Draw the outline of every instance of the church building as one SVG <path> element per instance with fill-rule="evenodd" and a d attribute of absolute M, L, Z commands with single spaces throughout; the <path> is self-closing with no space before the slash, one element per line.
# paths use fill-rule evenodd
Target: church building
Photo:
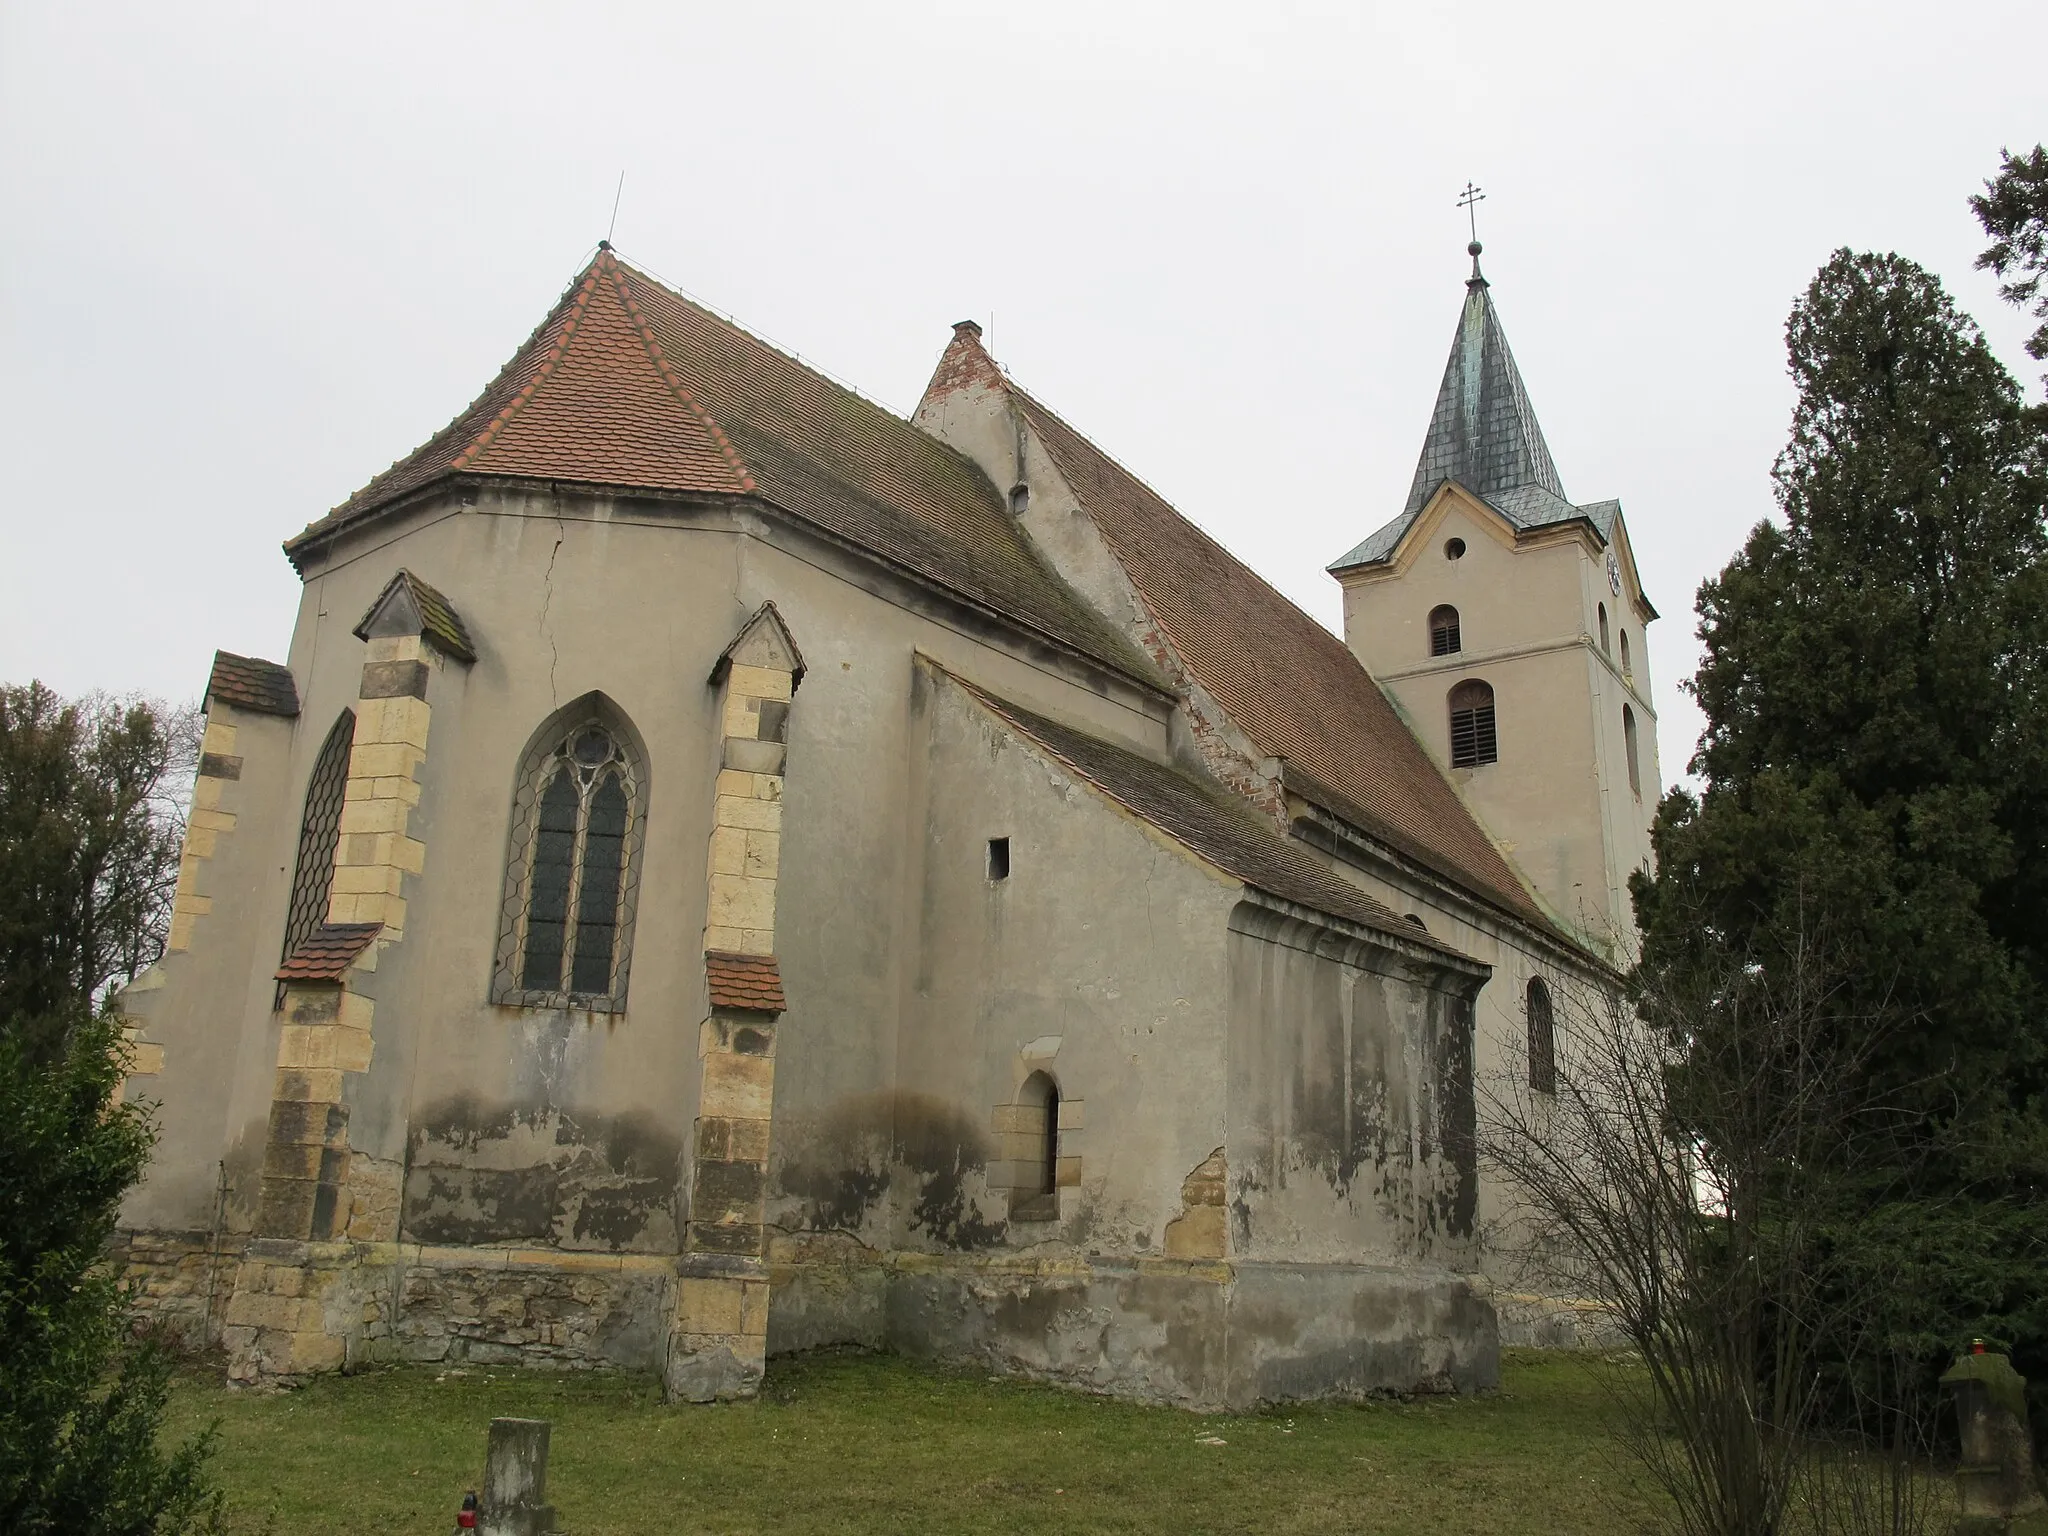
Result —
<path fill-rule="evenodd" d="M 751 1395 L 770 1355 L 837 1344 L 882 1347 L 1194 1408 L 1492 1384 L 1501 1343 L 1558 1326 L 1487 1239 L 1503 1203 L 1477 1160 L 1474 1083 L 1504 1073 L 1545 1092 L 1555 1078 L 1551 989 L 1564 977 L 1605 984 L 1628 942 L 1627 875 L 1645 862 L 1658 777 L 1641 593 L 1619 504 L 1568 501 L 1475 261 L 1407 503 L 1331 568 L 1345 595 L 1343 640 L 1300 611 L 999 367 L 972 321 L 956 325 L 913 416 L 895 416 L 600 248 L 511 361 L 452 423 L 285 544 L 304 595 L 281 660 L 217 654 L 167 953 L 126 990 L 132 1095 L 158 1104 L 157 1159 L 126 1207 L 119 1251 L 159 1317 L 222 1343 L 237 1381 L 288 1379 L 373 1359 L 649 1369 L 682 1400 Z"/>

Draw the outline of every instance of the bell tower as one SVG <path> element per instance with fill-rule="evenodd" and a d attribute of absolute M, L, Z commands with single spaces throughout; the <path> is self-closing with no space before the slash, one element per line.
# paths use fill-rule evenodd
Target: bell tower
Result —
<path fill-rule="evenodd" d="M 1468 248 L 1473 264 L 1449 358 L 1408 497 L 1400 513 L 1329 567 L 1344 590 L 1345 638 L 1524 878 L 1560 922 L 1603 952 L 1633 944 L 1627 877 L 1650 860 L 1649 828 L 1661 785 L 1643 629 L 1658 616 L 1639 586 L 1620 503 L 1572 504 L 1565 494 L 1480 268 L 1477 239 Z"/>

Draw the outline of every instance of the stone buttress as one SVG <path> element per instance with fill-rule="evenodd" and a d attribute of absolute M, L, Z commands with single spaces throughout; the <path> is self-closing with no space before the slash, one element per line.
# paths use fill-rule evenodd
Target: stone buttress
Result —
<path fill-rule="evenodd" d="M 771 602 L 759 609 L 717 661 L 709 685 L 723 689 L 721 754 L 709 855 L 705 955 L 709 1014 L 700 1026 L 701 1074 L 687 1223 L 665 1374 L 670 1397 L 706 1402 L 756 1393 L 765 1364 L 770 1291 L 764 1248 L 764 1195 L 769 1153 L 777 1020 L 785 1005 L 775 951 L 775 918 L 788 714 L 804 669 L 801 656 Z"/>
<path fill-rule="evenodd" d="M 401 570 L 354 631 L 367 643 L 325 921 L 287 956 L 277 974 L 281 994 L 274 1091 L 269 1116 L 256 1230 L 238 1270 L 223 1333 L 232 1379 L 250 1381 L 338 1368 L 359 1340 L 364 1312 L 362 1244 L 391 1244 L 398 1236 L 400 1177 L 396 1166 L 351 1155 L 346 1078 L 369 1069 L 376 1004 L 368 983 L 382 951 L 405 939 L 407 882 L 424 871 L 425 847 L 407 831 L 428 751 L 430 677 L 448 665 L 474 662 L 474 653 L 460 620 L 439 593 Z"/>

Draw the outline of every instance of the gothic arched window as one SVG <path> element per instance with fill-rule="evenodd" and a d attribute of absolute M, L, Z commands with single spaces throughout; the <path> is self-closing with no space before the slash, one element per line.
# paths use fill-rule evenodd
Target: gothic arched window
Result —
<path fill-rule="evenodd" d="M 1432 656 L 1442 656 L 1458 653 L 1462 650 L 1459 611 L 1452 605 L 1440 605 L 1431 611 L 1428 618 Z"/>
<path fill-rule="evenodd" d="M 307 786 L 280 959 L 285 961 L 326 921 L 335 867 L 340 824 L 356 721 L 354 711 L 344 709 L 330 730 L 315 761 Z M 283 984 L 277 988 L 277 1006 L 283 1005 Z"/>
<path fill-rule="evenodd" d="M 1622 711 L 1623 734 L 1628 777 L 1632 791 L 1639 800 L 1641 791 L 1638 757 L 1638 734 L 1636 722 L 1631 707 L 1624 703 Z"/>
<path fill-rule="evenodd" d="M 625 719 L 600 696 L 593 695 L 553 717 L 523 757 L 515 794 L 492 1001 L 526 1006 L 624 1010 L 647 789 L 643 754 Z"/>
<path fill-rule="evenodd" d="M 1526 997 L 1529 1085 L 1535 1091 L 1550 1094 L 1556 1090 L 1556 1068 L 1553 1009 L 1547 986 L 1540 978 L 1531 978 L 1528 983 Z"/>
<path fill-rule="evenodd" d="M 1448 700 L 1450 725 L 1451 767 L 1468 768 L 1497 761 L 1494 695 L 1490 685 L 1481 680 L 1469 679 L 1458 684 L 1450 692 Z"/>

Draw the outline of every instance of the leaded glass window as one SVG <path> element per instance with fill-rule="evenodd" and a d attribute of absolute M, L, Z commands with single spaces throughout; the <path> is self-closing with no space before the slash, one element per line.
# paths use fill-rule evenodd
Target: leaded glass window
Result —
<path fill-rule="evenodd" d="M 551 724 L 523 760 L 515 801 L 493 1000 L 517 1005 L 619 1011 L 624 1005 L 645 797 L 645 769 L 629 728 L 603 700 L 591 700 L 569 710 L 570 725 Z"/>
<path fill-rule="evenodd" d="M 311 773 L 306 792 L 280 960 L 285 961 L 326 921 L 336 860 L 339 832 L 356 720 L 353 711 L 343 710 L 325 739 Z M 285 987 L 278 985 L 275 1006 L 282 1006 Z"/>

